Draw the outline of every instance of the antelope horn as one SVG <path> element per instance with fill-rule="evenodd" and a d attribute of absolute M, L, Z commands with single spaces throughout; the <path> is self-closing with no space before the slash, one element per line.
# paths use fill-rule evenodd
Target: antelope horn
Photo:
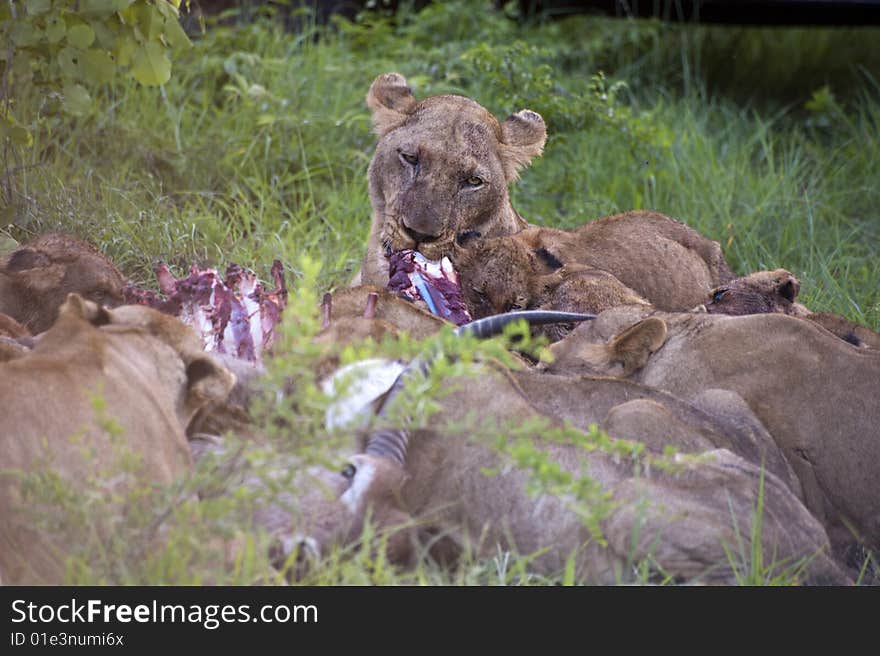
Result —
<path fill-rule="evenodd" d="M 595 319 L 596 315 L 590 314 L 537 310 L 525 310 L 489 316 L 461 326 L 454 331 L 455 335 L 472 334 L 479 338 L 488 338 L 501 333 L 506 326 L 518 320 L 523 319 L 531 326 L 585 321 Z"/>
<path fill-rule="evenodd" d="M 455 329 L 454 334 L 460 336 L 464 334 L 473 334 L 479 338 L 487 338 L 501 333 L 506 326 L 518 320 L 523 319 L 532 326 L 559 323 L 576 322 L 595 319 L 595 315 L 589 314 L 536 310 L 527 310 L 494 315 L 477 320 Z M 397 378 L 378 406 L 377 412 L 378 416 L 384 416 L 389 403 L 402 389 L 407 378 L 413 375 L 412 371 L 418 371 L 426 375 L 430 363 L 421 357 L 417 357 L 410 364 Z"/>
<path fill-rule="evenodd" d="M 331 322 L 332 306 L 332 295 L 329 293 L 325 293 L 322 300 L 321 309 L 321 327 L 323 331 L 329 328 Z"/>
<path fill-rule="evenodd" d="M 393 429 L 389 428 L 380 430 L 372 434 L 369 439 L 365 449 L 365 453 L 375 456 L 390 459 L 405 467 L 406 458 L 409 439 L 409 432 L 402 429 Z"/>

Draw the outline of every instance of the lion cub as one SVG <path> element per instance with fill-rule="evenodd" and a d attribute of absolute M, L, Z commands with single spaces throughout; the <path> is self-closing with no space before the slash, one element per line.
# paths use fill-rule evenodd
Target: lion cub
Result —
<path fill-rule="evenodd" d="M 480 238 L 457 244 L 452 260 L 462 275 L 463 290 L 477 316 L 487 312 L 541 305 L 549 289 L 558 289 L 565 299 L 557 301 L 564 305 L 576 298 L 583 302 L 581 307 L 597 311 L 616 304 L 647 302 L 665 311 L 684 311 L 702 303 L 710 290 L 734 277 L 721 252 L 720 245 L 675 219 L 656 212 L 633 211 L 595 219 L 572 231 L 533 226 L 508 237 Z"/>
<path fill-rule="evenodd" d="M 743 315 L 766 313 L 777 313 L 800 317 L 816 323 L 841 339 L 857 347 L 880 349 L 880 334 L 850 321 L 843 316 L 831 313 L 814 313 L 801 303 L 795 302 L 801 288 L 800 281 L 784 268 L 771 271 L 759 271 L 732 280 L 714 289 L 705 305 L 707 312 L 716 314 Z"/>
<path fill-rule="evenodd" d="M 610 307 L 625 304 L 649 304 L 646 300 L 609 273 L 595 268 L 576 264 L 563 266 L 551 253 L 543 249 L 534 249 L 515 235 L 483 240 L 461 251 L 457 263 L 463 296 L 473 317 L 478 318 L 517 310 L 537 309 L 597 314 Z M 553 341 L 563 338 L 572 327 L 557 323 L 542 330 Z"/>

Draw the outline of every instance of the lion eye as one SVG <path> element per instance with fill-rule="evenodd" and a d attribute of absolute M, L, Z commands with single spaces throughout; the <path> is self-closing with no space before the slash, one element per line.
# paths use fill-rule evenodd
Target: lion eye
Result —
<path fill-rule="evenodd" d="M 720 303 L 727 292 L 727 290 L 717 290 L 713 295 L 713 302 L 716 303 Z"/>
<path fill-rule="evenodd" d="M 471 176 L 466 179 L 466 185 L 473 187 L 479 187 L 484 184 L 484 180 L 478 176 Z"/>
<path fill-rule="evenodd" d="M 343 477 L 350 480 L 353 479 L 357 471 L 356 467 L 354 465 L 349 463 L 340 472 Z"/>
<path fill-rule="evenodd" d="M 401 159 L 406 163 L 412 166 L 417 166 L 419 161 L 417 155 L 411 154 L 401 151 L 399 153 Z"/>

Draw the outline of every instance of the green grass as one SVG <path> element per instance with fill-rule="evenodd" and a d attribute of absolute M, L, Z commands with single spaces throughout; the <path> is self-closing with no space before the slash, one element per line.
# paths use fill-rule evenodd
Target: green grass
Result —
<path fill-rule="evenodd" d="M 516 208 L 531 223 L 568 228 L 615 211 L 648 207 L 678 217 L 720 243 L 736 272 L 786 267 L 802 280 L 801 300 L 815 311 L 837 312 L 877 330 L 880 326 L 880 71 L 876 30 L 777 30 L 710 28 L 579 17 L 553 22 L 520 24 L 478 2 L 436 3 L 423 12 L 287 33 L 269 20 L 234 26 L 212 25 L 174 65 L 172 80 L 162 89 L 146 89 L 126 81 L 96 90 L 95 112 L 79 119 L 52 112 L 40 89 L 16 88 L 15 112 L 35 136 L 33 147 L 17 150 L 7 164 L 12 193 L 0 208 L 0 235 L 21 241 L 47 230 L 66 230 L 95 242 L 135 281 L 153 286 L 152 264 L 159 259 L 180 269 L 192 263 L 222 267 L 234 260 L 265 275 L 276 257 L 294 274 L 315 282 L 312 296 L 347 282 L 360 265 L 370 221 L 366 172 L 375 142 L 363 98 L 375 75 L 396 70 L 406 75 L 418 97 L 445 92 L 468 94 L 502 117 L 526 106 L 545 115 L 551 133 L 545 151 L 511 191 Z M 338 559 L 312 582 L 535 583 L 510 555 L 502 554 L 492 562 L 468 563 L 452 576 L 427 566 L 405 574 L 369 562 L 369 549 L 353 560 Z M 179 568 L 168 554 L 132 573 L 87 568 L 71 580 L 251 583 L 266 580 L 265 556 L 254 546 L 232 576 L 197 567 Z M 179 530 L 209 527 L 221 510 L 195 511 L 183 503 Z M 180 534 L 177 547 L 192 549 L 198 540 Z M 646 580 L 648 568 L 636 563 L 637 579 Z M 319 266 L 316 272 L 306 271 L 304 256 Z"/>
<path fill-rule="evenodd" d="M 419 96 L 443 92 L 468 93 L 501 116 L 527 105 L 548 118 L 550 136 L 545 153 L 512 191 L 516 207 L 532 223 L 569 227 L 617 210 L 652 208 L 682 219 L 721 243 L 735 271 L 787 267 L 803 280 L 802 300 L 819 310 L 838 312 L 876 329 L 880 324 L 878 237 L 880 233 L 880 109 L 872 31 L 820 30 L 811 33 L 828 52 L 844 51 L 828 65 L 847 95 L 838 101 L 832 91 L 805 109 L 817 87 L 802 86 L 798 97 L 789 78 L 783 94 L 742 101 L 706 89 L 720 86 L 708 63 L 752 42 L 748 68 L 756 81 L 780 78 L 786 61 L 791 78 L 822 62 L 799 46 L 795 30 L 771 42 L 765 30 L 728 30 L 579 17 L 547 24 L 522 26 L 473 2 L 468 13 L 447 2 L 394 24 L 383 19 L 291 34 L 268 22 L 212 28 L 175 65 L 172 80 L 162 91 L 124 82 L 100 90 L 94 115 L 79 119 L 40 113 L 38 89 L 18 89 L 16 112 L 30 121 L 36 144 L 12 160 L 14 193 L 1 218 L 6 233 L 19 240 L 48 229 L 67 229 L 97 242 L 132 278 L 150 283 L 153 260 L 221 265 L 234 260 L 265 270 L 277 255 L 292 269 L 300 253 L 308 253 L 322 262 L 321 285 L 327 287 L 344 282 L 359 267 L 370 216 L 365 177 L 374 142 L 363 97 L 374 76 L 395 69 L 405 74 Z M 597 102 L 592 76 L 604 67 L 608 82 L 626 82 L 608 103 Z"/>

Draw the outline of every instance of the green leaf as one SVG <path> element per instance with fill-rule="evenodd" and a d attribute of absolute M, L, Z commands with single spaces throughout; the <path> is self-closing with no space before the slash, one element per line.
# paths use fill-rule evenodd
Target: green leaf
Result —
<path fill-rule="evenodd" d="M 12 64 L 12 73 L 19 81 L 23 81 L 29 79 L 32 71 L 32 65 L 33 61 L 29 58 L 25 57 L 14 57 Z"/>
<path fill-rule="evenodd" d="M 0 225 L 9 226 L 16 224 L 21 208 L 15 203 L 10 203 L 5 207 L 0 210 Z M 12 245 L 7 241 L 9 238 L 4 239 L 3 254 L 10 252 L 18 246 L 10 247 Z"/>
<path fill-rule="evenodd" d="M 133 52 L 131 60 L 131 73 L 139 83 L 145 86 L 156 86 L 164 84 L 170 79 L 171 63 L 162 45 L 157 42 L 150 42 L 139 47 Z"/>
<path fill-rule="evenodd" d="M 134 25 L 137 20 L 137 7 L 130 6 L 118 11 L 118 16 L 122 23 L 126 25 Z"/>
<path fill-rule="evenodd" d="M 30 132 L 15 121 L 12 116 L 7 116 L 5 120 L 0 116 L 0 138 L 4 139 L 8 139 L 15 145 L 30 147 L 33 142 L 33 138 Z"/>
<path fill-rule="evenodd" d="M 88 48 L 94 42 L 95 36 L 94 30 L 88 24 L 79 24 L 70 27 L 67 33 L 67 40 L 69 44 L 78 48 L 83 49 Z"/>
<path fill-rule="evenodd" d="M 111 14 L 118 10 L 117 5 L 117 0 L 80 0 L 80 10 L 83 14 L 104 15 Z"/>
<path fill-rule="evenodd" d="M 10 237 L 5 235 L 0 235 L 0 257 L 10 253 L 19 247 L 19 243 Z M 13 222 L 10 220 L 6 220 L 6 216 L 0 215 L 0 224 L 4 225 Z M 0 129 L 2 129 L 1 125 Z"/>
<path fill-rule="evenodd" d="M 55 44 L 60 42 L 66 34 L 67 30 L 66 24 L 63 18 L 59 16 L 57 16 L 50 18 L 47 24 L 46 33 L 49 44 Z"/>
<path fill-rule="evenodd" d="M 108 83 L 112 81 L 115 75 L 116 69 L 116 64 L 107 52 L 99 49 L 91 49 L 81 54 L 80 60 L 82 75 L 90 81 L 97 83 Z"/>
<path fill-rule="evenodd" d="M 112 50 L 116 42 L 116 34 L 117 30 L 122 29 L 116 23 L 112 28 L 107 26 L 102 20 L 92 20 L 90 24 L 95 33 L 96 39 L 96 44 L 106 50 Z"/>
<path fill-rule="evenodd" d="M 137 16 L 137 24 L 146 41 L 149 42 L 158 39 L 163 30 L 164 19 L 158 10 L 153 5 L 139 5 L 134 8 Z"/>
<path fill-rule="evenodd" d="M 118 65 L 126 67 L 130 65 L 132 55 L 137 47 L 137 43 L 131 34 L 127 34 L 123 33 L 118 36 L 116 41 L 116 45 L 114 50 Z"/>
<path fill-rule="evenodd" d="M 51 7 L 51 0 L 25 0 L 25 6 L 27 10 L 27 14 L 30 16 L 36 16 L 47 12 Z"/>
<path fill-rule="evenodd" d="M 171 19 L 176 20 L 179 15 L 178 9 L 172 4 L 164 0 L 157 0 L 155 7 L 158 12 L 167 19 Z"/>
<path fill-rule="evenodd" d="M 192 47 L 192 43 L 186 33 L 181 26 L 176 18 L 172 18 L 165 21 L 165 38 L 170 46 L 175 49 L 179 49 L 184 50 Z"/>
<path fill-rule="evenodd" d="M 71 84 L 64 87 L 62 92 L 64 99 L 63 108 L 70 114 L 77 116 L 83 116 L 90 112 L 92 105 L 92 101 L 88 92 L 82 85 L 76 84 Z"/>
<path fill-rule="evenodd" d="M 80 75 L 79 62 L 79 51 L 71 47 L 64 47 L 58 54 L 58 62 L 62 75 L 70 81 L 78 79 Z"/>
<path fill-rule="evenodd" d="M 30 23 L 19 21 L 12 25 L 10 32 L 11 39 L 17 47 L 29 47 L 38 44 L 40 40 L 40 35 Z"/>
<path fill-rule="evenodd" d="M 15 126 L 10 129 L 9 137 L 13 144 L 26 147 L 29 147 L 33 145 L 33 137 L 31 133 L 23 127 Z"/>

